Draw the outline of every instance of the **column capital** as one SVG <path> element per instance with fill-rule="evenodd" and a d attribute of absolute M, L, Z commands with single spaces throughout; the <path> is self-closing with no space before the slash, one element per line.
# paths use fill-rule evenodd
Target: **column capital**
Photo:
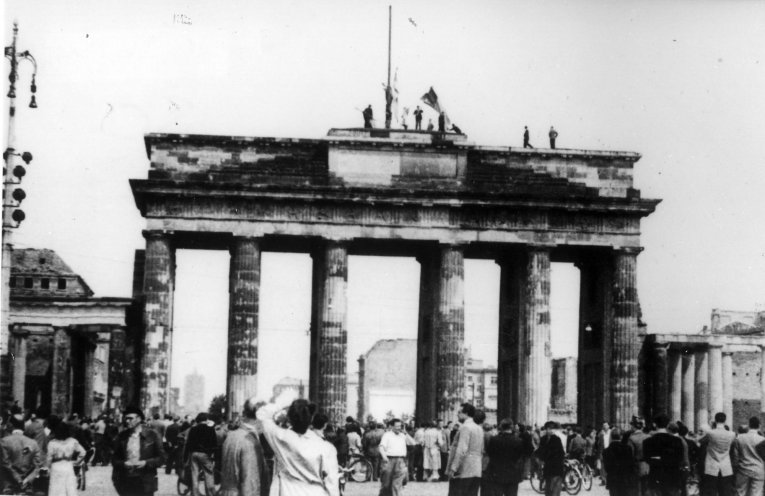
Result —
<path fill-rule="evenodd" d="M 640 254 L 645 248 L 638 246 L 633 247 L 631 246 L 613 246 L 614 251 L 618 254 L 628 255 L 632 255 L 636 256 Z"/>
<path fill-rule="evenodd" d="M 171 238 L 175 234 L 174 231 L 164 230 L 142 230 L 142 234 L 145 239 Z"/>
<path fill-rule="evenodd" d="M 713 348 L 717 349 L 718 348 L 722 349 L 724 346 L 724 344 L 720 342 L 714 342 L 714 341 L 708 343 L 708 347 L 711 349 Z"/>
<path fill-rule="evenodd" d="M 723 348 L 722 354 L 724 355 L 722 356 L 730 355 L 731 357 L 734 353 L 734 351 L 727 348 Z"/>
<path fill-rule="evenodd" d="M 544 252 L 548 252 L 555 248 L 557 245 L 553 243 L 528 243 L 524 245 L 525 252 L 529 252 L 533 251 L 540 252 L 538 251 Z"/>
<path fill-rule="evenodd" d="M 667 343 L 655 341 L 651 343 L 652 348 L 656 349 L 654 350 L 659 350 L 663 349 L 667 351 L 669 351 L 670 347 L 670 343 Z"/>
<path fill-rule="evenodd" d="M 11 334 L 15 337 L 21 337 L 25 338 L 29 336 L 31 332 L 27 329 L 19 328 L 14 327 L 11 331 Z"/>

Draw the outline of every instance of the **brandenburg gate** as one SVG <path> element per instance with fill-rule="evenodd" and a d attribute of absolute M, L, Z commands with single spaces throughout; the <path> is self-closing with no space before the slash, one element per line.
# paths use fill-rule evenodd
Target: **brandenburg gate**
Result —
<path fill-rule="evenodd" d="M 550 401 L 551 354 L 550 329 L 550 262 L 573 262 L 581 271 L 579 335 L 579 422 L 592 425 L 607 419 L 624 426 L 639 409 L 637 259 L 640 252 L 640 220 L 654 211 L 659 200 L 643 199 L 633 185 L 633 167 L 640 157 L 637 153 L 564 149 L 528 149 L 476 146 L 460 134 L 372 129 L 332 129 L 324 139 L 306 139 L 154 134 L 144 136 L 150 164 L 148 178 L 130 180 L 136 204 L 146 219 L 141 402 L 142 407 L 164 412 L 168 407 L 172 345 L 175 250 L 193 248 L 231 251 L 227 394 L 230 413 L 238 414 L 247 397 L 255 395 L 258 369 L 258 324 L 261 254 L 265 251 L 309 252 L 313 261 L 312 313 L 309 395 L 334 421 L 346 414 L 347 313 L 348 256 L 361 255 L 415 256 L 421 266 L 417 366 L 416 417 L 453 419 L 463 398 L 465 363 L 464 262 L 466 258 L 494 259 L 501 269 L 500 314 L 498 325 L 498 417 L 510 416 L 525 424 L 544 423 Z"/>

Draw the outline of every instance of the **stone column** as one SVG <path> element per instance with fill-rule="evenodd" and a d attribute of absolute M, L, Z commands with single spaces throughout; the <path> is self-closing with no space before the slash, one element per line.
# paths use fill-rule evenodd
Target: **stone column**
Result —
<path fill-rule="evenodd" d="M 523 316 L 520 348 L 522 405 L 520 421 L 525 424 L 542 426 L 547 420 L 551 394 L 551 380 L 552 376 L 550 332 L 550 253 L 548 247 L 529 247 L 527 257 Z"/>
<path fill-rule="evenodd" d="M 12 390 L 13 398 L 23 410 L 25 407 L 25 388 L 27 369 L 27 344 L 28 332 L 22 331 L 20 332 L 15 332 L 11 335 L 15 338 L 15 349 L 13 355 L 13 375 Z"/>
<path fill-rule="evenodd" d="M 128 389 L 126 383 L 132 369 L 128 369 L 127 363 L 125 358 L 126 346 L 126 331 L 122 328 L 115 328 L 110 332 L 108 374 L 108 387 L 107 408 L 114 410 L 115 413 L 120 413 L 124 408 Z"/>
<path fill-rule="evenodd" d="M 733 415 L 733 355 L 732 351 L 723 350 L 722 357 L 722 374 L 723 402 L 723 406 L 722 410 L 726 415 L 730 427 L 734 429 L 735 425 Z"/>
<path fill-rule="evenodd" d="M 144 282 L 143 289 L 144 298 L 143 321 L 144 330 L 143 349 L 141 360 L 141 408 L 148 413 L 166 413 L 169 399 L 173 303 L 175 267 L 175 253 L 171 243 L 172 237 L 171 233 L 156 231 L 143 232 L 146 240 Z"/>
<path fill-rule="evenodd" d="M 58 415 L 71 413 L 70 408 L 70 382 L 71 338 L 66 328 L 54 328 L 53 343 L 52 384 L 51 393 L 52 397 L 51 406 L 51 413 Z"/>
<path fill-rule="evenodd" d="M 708 367 L 709 377 L 708 381 L 709 389 L 708 403 L 709 407 L 709 419 L 713 418 L 716 413 L 723 411 L 723 384 L 722 361 L 722 344 L 718 343 L 711 343 L 709 347 L 708 358 Z"/>
<path fill-rule="evenodd" d="M 83 355 L 84 359 L 84 372 L 83 376 L 84 380 L 83 409 L 82 416 L 93 417 L 94 398 L 95 366 L 94 362 L 95 358 L 95 346 L 88 340 L 83 339 L 83 346 L 85 347 Z"/>
<path fill-rule="evenodd" d="M 760 345 L 761 353 L 761 359 L 760 382 L 760 413 L 761 421 L 765 422 L 765 344 Z"/>
<path fill-rule="evenodd" d="M 669 353 L 669 374 L 671 382 L 670 387 L 669 415 L 672 421 L 682 420 L 682 377 L 683 379 L 682 356 L 679 350 L 670 348 Z"/>
<path fill-rule="evenodd" d="M 614 259 L 614 267 L 612 305 L 613 328 L 611 358 L 611 417 L 615 425 L 621 427 L 629 425 L 632 416 L 638 413 L 638 364 L 639 346 L 637 333 L 638 329 L 638 304 L 636 280 L 637 258 L 641 248 L 623 248 L 616 251 Z"/>
<path fill-rule="evenodd" d="M 709 376 L 708 365 L 708 350 L 699 350 L 695 352 L 695 365 L 696 385 L 695 383 L 696 404 L 695 429 L 698 430 L 709 425 L 709 420 L 708 411 L 709 407 L 708 396 L 708 380 Z"/>
<path fill-rule="evenodd" d="M 652 417 L 658 414 L 668 414 L 668 368 L 669 370 L 667 347 L 667 343 L 652 343 L 652 359 L 653 363 L 652 388 L 652 409 L 651 413 Z"/>
<path fill-rule="evenodd" d="M 437 414 L 435 385 L 436 375 L 437 349 L 434 328 L 435 307 L 434 300 L 438 292 L 439 268 L 437 263 L 439 258 L 437 252 L 420 254 L 417 259 L 420 264 L 420 284 L 418 330 L 417 357 L 417 379 L 415 415 L 418 420 L 435 419 Z"/>
<path fill-rule="evenodd" d="M 458 245 L 447 245 L 440 248 L 439 265 L 439 277 L 436 307 L 435 328 L 437 344 L 436 389 L 438 418 L 449 420 L 456 420 L 459 406 L 464 399 L 465 365 L 464 348 L 464 260 L 463 247 Z"/>
<path fill-rule="evenodd" d="M 341 241 L 328 241 L 322 256 L 323 278 L 318 313 L 317 338 L 315 343 L 317 347 L 316 362 L 316 396 L 319 410 L 329 416 L 331 422 L 340 423 L 346 415 L 347 389 L 346 365 L 347 357 L 347 287 L 348 255 L 346 242 Z"/>
<path fill-rule="evenodd" d="M 695 355 L 692 350 L 684 350 L 682 358 L 682 420 L 684 424 L 690 428 L 696 429 L 695 416 Z"/>
<path fill-rule="evenodd" d="M 257 394 L 258 329 L 260 273 L 260 247 L 257 239 L 237 237 L 232 241 L 229 282 L 229 318 L 228 341 L 227 374 L 227 414 L 231 420 L 236 418 L 241 414 L 245 401 Z"/>
<path fill-rule="evenodd" d="M 509 256 L 497 261 L 500 268 L 500 288 L 498 344 L 497 397 L 497 418 L 501 419 L 509 417 L 515 419 L 519 418 L 519 389 L 520 385 L 519 372 L 519 332 L 521 293 L 521 265 L 518 258 Z"/>

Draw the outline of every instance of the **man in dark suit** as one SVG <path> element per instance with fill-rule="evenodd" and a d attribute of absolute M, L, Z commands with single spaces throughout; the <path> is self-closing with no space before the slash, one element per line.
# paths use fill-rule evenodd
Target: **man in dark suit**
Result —
<path fill-rule="evenodd" d="M 678 496 L 682 494 L 684 478 L 682 473 L 684 454 L 681 438 L 668 432 L 669 419 L 665 414 L 660 414 L 653 419 L 657 428 L 653 435 L 643 441 L 643 457 L 649 466 L 648 487 L 652 494 L 663 496 Z"/>
<path fill-rule="evenodd" d="M 157 432 L 142 426 L 144 418 L 143 412 L 139 409 L 134 407 L 130 407 L 125 410 L 124 415 L 126 429 L 121 432 L 114 441 L 112 462 L 113 468 L 112 480 L 116 490 L 120 496 L 151 496 L 158 490 L 157 468 L 163 464 L 165 455 L 162 445 L 162 440 Z"/>
<path fill-rule="evenodd" d="M 489 458 L 488 466 L 483 473 L 481 485 L 481 496 L 516 496 L 518 492 L 518 486 L 523 477 L 525 459 L 533 450 L 530 440 L 525 443 L 517 433 L 513 432 L 513 422 L 509 419 L 505 419 L 500 422 L 500 433 L 490 439 L 486 447 L 486 452 Z"/>
<path fill-rule="evenodd" d="M 546 434 L 541 438 L 539 447 L 536 452 L 537 457 L 544 464 L 543 473 L 545 492 L 545 496 L 560 496 L 563 482 L 565 452 L 561 438 L 556 432 L 560 429 L 560 425 L 556 422 L 548 421 L 545 425 Z"/>

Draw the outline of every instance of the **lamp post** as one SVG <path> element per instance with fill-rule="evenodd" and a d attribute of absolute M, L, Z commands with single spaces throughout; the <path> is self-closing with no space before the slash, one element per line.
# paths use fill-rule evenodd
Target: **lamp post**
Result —
<path fill-rule="evenodd" d="M 30 90 L 32 94 L 29 108 L 37 108 L 35 94 L 37 89 L 35 80 L 37 68 L 36 61 L 29 51 L 17 52 L 18 23 L 14 22 L 12 46 L 7 46 L 4 51 L 5 55 L 10 61 L 11 68 L 9 76 L 10 86 L 7 96 L 9 98 L 8 131 L 7 145 L 3 155 L 4 162 L 2 208 L 2 306 L 0 310 L 0 360 L 8 360 L 10 295 L 10 279 L 12 255 L 12 232 L 25 218 L 24 212 L 18 208 L 26 196 L 25 192 L 21 189 L 16 187 L 21 181 L 26 172 L 25 168 L 21 165 L 14 165 L 16 157 L 20 157 L 28 165 L 32 159 L 31 153 L 25 152 L 20 154 L 16 152 L 15 145 L 16 82 L 19 78 L 18 71 L 18 65 L 21 60 L 26 60 L 32 63 L 33 71 Z M 0 364 L 0 374 L 5 373 L 4 364 Z M 0 382 L 7 379 L 0 377 Z"/>

